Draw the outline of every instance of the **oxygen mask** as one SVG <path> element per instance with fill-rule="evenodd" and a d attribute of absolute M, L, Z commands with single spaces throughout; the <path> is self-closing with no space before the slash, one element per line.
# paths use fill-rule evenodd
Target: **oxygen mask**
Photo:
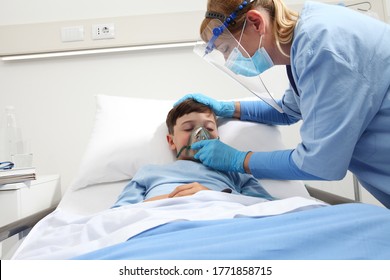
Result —
<path fill-rule="evenodd" d="M 205 128 L 201 126 L 193 129 L 193 131 L 192 131 L 189 139 L 187 145 L 182 147 L 178 153 L 176 157 L 177 158 L 178 158 L 182 155 L 184 155 L 185 159 L 189 159 L 194 160 L 194 156 L 196 152 L 196 151 L 191 149 L 191 145 L 196 142 L 203 140 L 207 140 L 213 138 L 209 131 Z"/>

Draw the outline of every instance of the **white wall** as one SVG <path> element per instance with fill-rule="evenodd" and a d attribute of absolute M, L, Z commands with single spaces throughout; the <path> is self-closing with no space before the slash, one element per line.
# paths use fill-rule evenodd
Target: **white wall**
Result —
<path fill-rule="evenodd" d="M 203 10 L 206 6 L 207 0 L 163 0 L 165 1 L 157 0 L 140 1 L 130 0 L 112 0 L 108 1 L 102 0 L 84 0 L 80 1 L 76 0 L 36 0 L 32 1 L 28 0 L 0 0 L 0 24 L 15 24 L 62 21 L 111 17 L 164 13 L 188 11 Z"/>
<path fill-rule="evenodd" d="M 90 134 L 94 119 L 95 105 L 94 95 L 104 94 L 162 98 L 170 97 L 176 99 L 189 92 L 202 92 L 215 97 L 228 98 L 250 96 L 245 90 L 194 55 L 190 49 L 145 52 L 109 54 L 11 62 L 0 61 L 0 122 L 5 105 L 11 104 L 16 106 L 24 134 L 29 139 L 34 157 L 34 164 L 40 174 L 60 174 L 62 178 L 62 187 L 67 187 L 75 175 Z M 17 24 L 110 17 L 201 10 L 205 10 L 206 0 L 151 0 L 147 1 L 119 0 L 106 1 L 96 0 L 70 0 L 66 1 L 54 0 L 0 0 L 0 25 Z M 269 89 L 279 97 L 287 85 L 287 80 L 283 68 L 278 67 L 265 74 Z M 293 148 L 299 141 L 298 126 L 284 128 L 286 146 Z M 290 0 L 285 2 L 297 3 L 297 0 Z"/>
<path fill-rule="evenodd" d="M 62 0 L 36 0 L 32 1 L 26 0 L 0 0 L 0 25 L 44 22 L 70 20 L 112 17 L 161 13 L 200 10 L 204 10 L 206 6 L 207 0 L 152 0 L 146 1 L 124 0 L 112 0 L 108 1 L 100 0 L 82 0 L 84 1 L 70 0 L 66 1 Z M 387 14 L 390 23 L 390 0 L 386 0 L 388 10 Z M 301 2 L 303 0 L 285 0 L 286 4 Z M 338 1 L 334 2 L 345 2 L 342 0 Z"/>

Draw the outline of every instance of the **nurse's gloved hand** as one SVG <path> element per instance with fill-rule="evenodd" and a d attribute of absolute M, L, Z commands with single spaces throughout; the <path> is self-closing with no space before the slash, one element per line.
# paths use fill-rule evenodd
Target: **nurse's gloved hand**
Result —
<path fill-rule="evenodd" d="M 176 106 L 181 103 L 185 100 L 189 99 L 193 99 L 198 102 L 210 107 L 214 112 L 217 116 L 232 118 L 235 111 L 235 105 L 234 101 L 218 101 L 202 94 L 187 94 L 174 104 L 174 106 Z"/>
<path fill-rule="evenodd" d="M 194 158 L 201 161 L 205 166 L 218 170 L 228 172 L 236 172 L 245 173 L 244 166 L 244 161 L 246 156 L 248 152 L 242 152 L 235 149 L 231 147 L 217 139 L 210 140 L 204 140 L 196 142 L 191 145 L 191 149 L 198 151 L 195 154 Z"/>

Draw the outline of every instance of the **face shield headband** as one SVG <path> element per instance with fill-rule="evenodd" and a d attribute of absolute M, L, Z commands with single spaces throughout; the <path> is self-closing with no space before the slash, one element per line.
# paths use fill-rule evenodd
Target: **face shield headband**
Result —
<path fill-rule="evenodd" d="M 213 47 L 210 52 L 207 49 L 211 41 L 205 42 L 202 40 L 197 42 L 194 48 L 194 52 L 211 64 L 228 75 L 247 89 L 253 94 L 277 110 L 282 113 L 283 111 L 281 107 L 276 102 L 266 87 L 260 75 L 252 75 L 254 76 L 243 75 L 244 71 L 231 71 L 235 70 L 232 64 L 232 61 L 236 62 L 241 59 L 243 59 L 240 64 L 245 63 L 245 69 L 257 69 L 258 59 L 255 64 L 254 58 L 249 55 L 243 47 L 230 32 L 226 27 L 218 37 L 214 37 L 213 32 L 215 29 L 225 25 L 218 19 L 212 19 L 201 35 L 202 38 L 214 38 Z M 233 59 L 234 55 L 237 57 Z"/>
<path fill-rule="evenodd" d="M 209 18 L 215 18 L 220 20 L 224 22 L 219 25 L 219 26 L 213 28 L 212 33 L 213 35 L 207 44 L 205 50 L 205 56 L 213 50 L 215 46 L 214 44 L 217 39 L 224 31 L 229 25 L 231 25 L 235 24 L 235 20 L 239 12 L 240 12 L 248 5 L 248 1 L 243 1 L 233 13 L 232 13 L 227 17 L 226 18 L 223 14 L 212 12 L 206 12 L 206 17 Z M 253 3 L 256 0 L 250 0 L 249 4 Z"/>

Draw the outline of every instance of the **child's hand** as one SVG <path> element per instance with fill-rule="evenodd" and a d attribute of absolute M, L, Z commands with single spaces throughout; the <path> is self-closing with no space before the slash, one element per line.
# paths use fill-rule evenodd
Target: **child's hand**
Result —
<path fill-rule="evenodd" d="M 161 195 L 157 196 L 144 200 L 144 202 L 153 201 L 164 199 L 169 198 L 168 195 L 169 194 L 163 194 L 165 195 Z"/>
<path fill-rule="evenodd" d="M 194 194 L 202 190 L 209 190 L 208 188 L 196 182 L 188 184 L 187 184 L 176 187 L 174 191 L 171 192 L 168 196 L 169 198 L 176 197 L 189 196 Z"/>

